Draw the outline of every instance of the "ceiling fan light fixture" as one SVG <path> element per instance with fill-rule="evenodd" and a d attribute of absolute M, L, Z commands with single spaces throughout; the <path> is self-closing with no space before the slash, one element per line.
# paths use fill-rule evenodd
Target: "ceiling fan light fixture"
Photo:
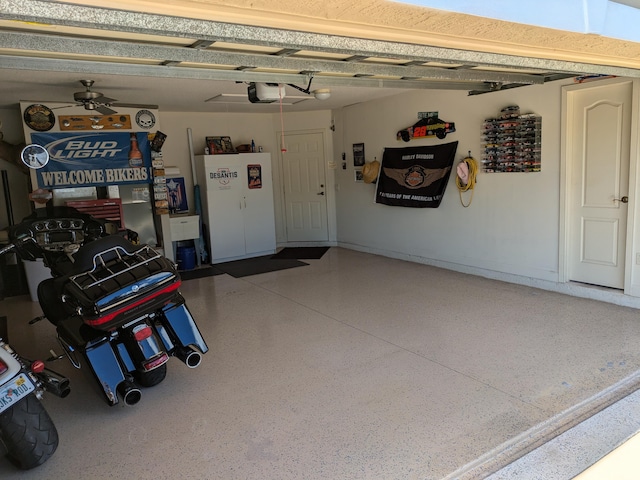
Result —
<path fill-rule="evenodd" d="M 317 89 L 312 92 L 315 98 L 322 101 L 329 99 L 331 95 L 331 93 L 330 89 Z"/>

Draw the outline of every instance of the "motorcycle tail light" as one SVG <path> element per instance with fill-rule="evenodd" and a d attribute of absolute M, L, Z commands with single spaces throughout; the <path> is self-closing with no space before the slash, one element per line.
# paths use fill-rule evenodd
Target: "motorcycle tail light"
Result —
<path fill-rule="evenodd" d="M 143 367 L 145 371 L 149 371 L 162 365 L 167 362 L 169 358 L 167 353 L 165 351 L 159 355 L 146 362 L 143 363 Z"/>
<path fill-rule="evenodd" d="M 6 363 L 2 360 L 0 358 L 0 374 L 1 374 L 5 373 L 8 369 L 8 367 Z"/>
<path fill-rule="evenodd" d="M 123 314 L 129 310 L 134 309 L 159 296 L 171 293 L 179 289 L 182 281 L 177 281 L 164 288 L 147 296 L 142 298 L 127 306 L 114 311 L 95 319 L 89 319 L 85 318 L 84 322 L 91 326 L 99 327 L 108 324 L 118 316 Z"/>
<path fill-rule="evenodd" d="M 135 340 L 139 342 L 144 340 L 150 337 L 153 333 L 151 327 L 147 325 L 143 325 L 136 327 L 133 331 Z"/>

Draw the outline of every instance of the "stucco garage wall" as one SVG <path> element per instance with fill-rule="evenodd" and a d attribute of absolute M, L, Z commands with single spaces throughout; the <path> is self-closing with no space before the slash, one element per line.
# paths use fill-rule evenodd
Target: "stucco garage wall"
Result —
<path fill-rule="evenodd" d="M 558 280 L 558 260 L 560 169 L 561 86 L 567 81 L 520 88 L 476 96 L 468 96 L 466 92 L 438 91 L 419 91 L 346 107 L 334 113 L 337 127 L 334 155 L 338 159 L 342 152 L 346 153 L 348 169 L 336 171 L 338 240 L 342 246 L 478 273 L 498 272 L 554 282 Z M 480 162 L 482 151 L 481 129 L 484 119 L 497 116 L 504 106 L 519 105 L 522 113 L 535 113 L 542 116 L 542 171 L 538 173 L 521 173 L 479 174 L 473 202 L 468 209 L 461 206 L 453 172 L 441 205 L 436 209 L 411 209 L 374 204 L 374 186 L 354 182 L 352 143 L 365 143 L 366 160 L 381 159 L 384 148 L 433 144 L 459 141 L 455 164 L 470 152 Z M 438 111 L 441 119 L 455 122 L 457 131 L 443 139 L 414 140 L 409 143 L 396 142 L 396 131 L 415 123 L 419 111 Z"/>

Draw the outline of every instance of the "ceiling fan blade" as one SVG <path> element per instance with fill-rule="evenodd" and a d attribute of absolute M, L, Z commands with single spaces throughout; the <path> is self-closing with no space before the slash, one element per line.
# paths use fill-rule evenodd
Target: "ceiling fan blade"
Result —
<path fill-rule="evenodd" d="M 113 99 L 102 95 L 91 100 L 96 103 L 107 104 L 111 104 L 118 101 L 116 100 L 118 99 Z"/>
<path fill-rule="evenodd" d="M 117 113 L 118 112 L 104 105 L 99 105 L 97 106 L 96 106 L 95 110 L 103 115 L 112 115 Z"/>
<path fill-rule="evenodd" d="M 78 104 L 68 104 L 70 105 L 66 105 L 54 107 L 49 108 L 52 110 L 57 109 L 69 108 L 77 106 L 82 106 Z"/>
<path fill-rule="evenodd" d="M 118 102 L 109 104 L 115 107 L 130 108 L 145 109 L 149 109 L 151 110 L 160 108 L 157 106 L 159 105 L 140 104 L 136 104 L 122 103 Z"/>

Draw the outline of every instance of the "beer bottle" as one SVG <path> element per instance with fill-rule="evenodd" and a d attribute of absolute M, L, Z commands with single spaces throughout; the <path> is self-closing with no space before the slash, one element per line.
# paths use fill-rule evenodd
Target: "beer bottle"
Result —
<path fill-rule="evenodd" d="M 132 167 L 141 167 L 143 164 L 143 156 L 141 151 L 139 150 L 137 138 L 136 134 L 132 132 L 130 135 L 130 149 L 128 158 L 129 160 L 129 165 Z"/>

